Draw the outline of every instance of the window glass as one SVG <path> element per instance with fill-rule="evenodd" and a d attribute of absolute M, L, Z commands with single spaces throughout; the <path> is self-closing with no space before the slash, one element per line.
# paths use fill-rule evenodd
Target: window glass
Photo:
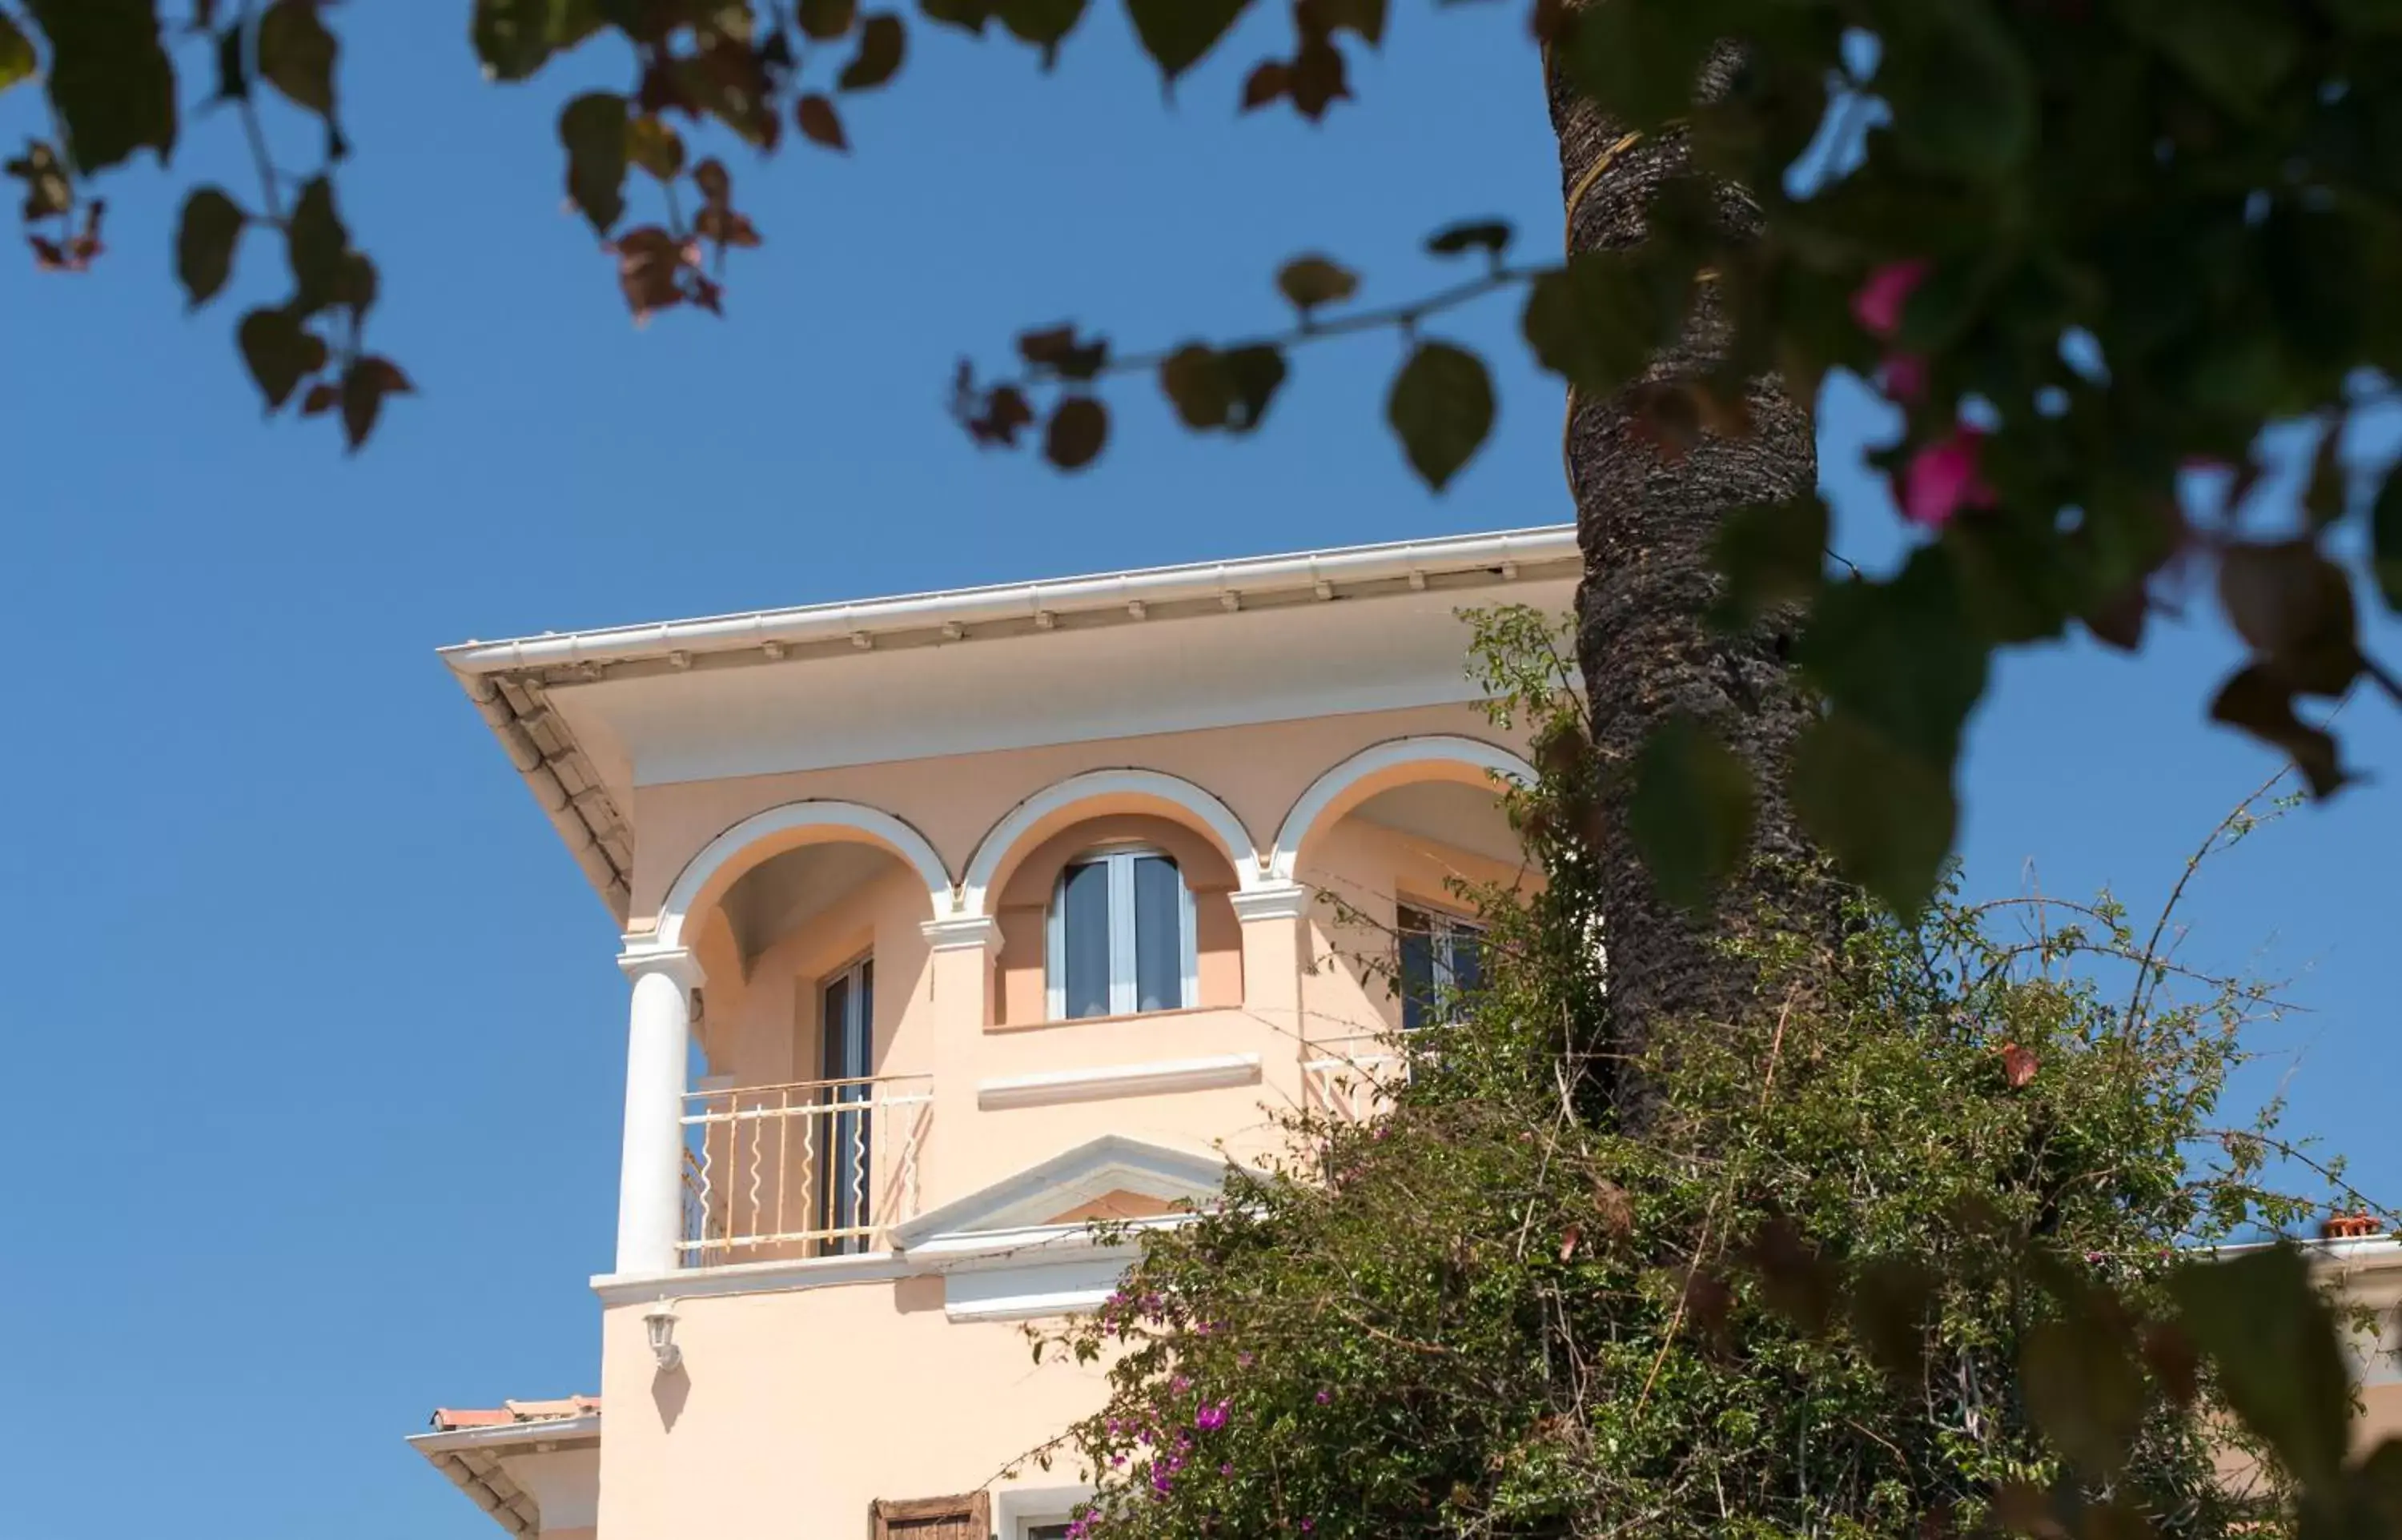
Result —
<path fill-rule="evenodd" d="M 1429 918 L 1424 913 L 1405 905 L 1398 909 L 1399 968 L 1403 1029 L 1415 1031 L 1435 1018 L 1436 1001 L 1433 940 Z"/>
<path fill-rule="evenodd" d="M 1410 1030 L 1457 1019 L 1463 1011 L 1464 997 L 1483 986 L 1484 928 L 1455 916 L 1402 904 L 1397 906 L 1397 959 L 1403 1029 Z"/>
<path fill-rule="evenodd" d="M 1194 1005 L 1194 921 L 1191 897 L 1175 860 L 1154 850 L 1129 847 L 1095 853 L 1066 867 L 1057 885 L 1049 922 L 1047 994 L 1054 1020 L 1170 1010 Z"/>
<path fill-rule="evenodd" d="M 1111 1013 L 1111 973 L 1110 869 L 1104 860 L 1069 867 L 1059 898 L 1064 931 L 1064 1015 L 1070 1019 Z"/>
<path fill-rule="evenodd" d="M 1165 857 L 1139 856 L 1131 862 L 1137 969 L 1134 1011 L 1144 1011 L 1175 1009 L 1183 1004 L 1183 933 L 1184 888 L 1176 864 Z"/>

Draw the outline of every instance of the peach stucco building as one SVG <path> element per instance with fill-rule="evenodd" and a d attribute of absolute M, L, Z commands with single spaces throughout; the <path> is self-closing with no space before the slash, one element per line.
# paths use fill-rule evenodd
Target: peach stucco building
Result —
<path fill-rule="evenodd" d="M 1468 672 L 1465 610 L 1517 603 L 1564 614 L 1580 570 L 1572 529 L 1553 528 L 462 645 L 442 653 L 621 927 L 629 1017 L 616 1254 L 591 1285 L 602 1302 L 599 1396 L 441 1414 L 413 1443 L 509 1533 L 567 1540 L 809 1540 L 889 1535 L 1047 1540 L 1079 1499 L 1072 1463 L 1005 1476 L 1013 1463 L 1098 1401 L 1091 1373 L 1031 1362 L 1022 1326 L 1100 1300 L 1125 1259 L 1091 1237 L 1097 1216 L 1157 1226 L 1215 1192 L 1229 1162 L 1262 1162 L 1277 1149 L 1279 1111 L 1314 1105 L 1348 1112 L 1393 1032 L 1430 1011 L 1476 967 L 1459 882 L 1533 882 L 1498 800 L 1525 747 L 1488 721 Z"/>

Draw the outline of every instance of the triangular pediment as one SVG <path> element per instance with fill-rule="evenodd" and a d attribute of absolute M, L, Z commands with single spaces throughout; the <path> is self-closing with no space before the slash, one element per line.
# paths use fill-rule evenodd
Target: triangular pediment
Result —
<path fill-rule="evenodd" d="M 958 1242 L 975 1236 L 1042 1227 L 1081 1225 L 1093 1219 L 1121 1217 L 1137 1219 L 1168 1214 L 1186 1204 L 1206 1204 L 1218 1197 L 1230 1164 L 1224 1156 L 1112 1134 L 1091 1140 L 932 1210 L 896 1228 L 893 1240 L 903 1252 L 936 1242 Z"/>

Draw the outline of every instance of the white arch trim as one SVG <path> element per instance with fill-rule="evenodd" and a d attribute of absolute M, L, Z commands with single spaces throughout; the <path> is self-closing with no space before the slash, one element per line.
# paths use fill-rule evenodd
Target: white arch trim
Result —
<path fill-rule="evenodd" d="M 1243 824 L 1221 800 L 1194 783 L 1162 772 L 1136 769 L 1112 769 L 1083 773 L 1049 786 L 1020 803 L 987 833 L 971 860 L 961 886 L 959 913 L 968 915 L 986 915 L 989 890 L 1001 864 L 1037 824 L 1077 804 L 1115 795 L 1134 795 L 1167 803 L 1192 815 L 1215 837 L 1234 865 L 1241 892 L 1260 886 L 1262 864 L 1254 842 Z"/>
<path fill-rule="evenodd" d="M 1280 827 L 1270 858 L 1270 878 L 1277 883 L 1293 882 L 1301 844 L 1336 801 L 1362 780 L 1398 767 L 1426 763 L 1461 764 L 1529 786 L 1537 780 L 1537 771 L 1520 756 L 1498 746 L 1459 736 L 1429 736 L 1392 740 L 1365 749 L 1322 774 L 1299 798 Z"/>
<path fill-rule="evenodd" d="M 781 804 L 751 816 L 719 834 L 686 864 L 663 901 L 656 922 L 656 944 L 667 948 L 683 945 L 683 928 L 694 905 L 721 873 L 761 842 L 798 830 L 820 828 L 849 832 L 890 849 L 910 864 L 929 888 L 934 918 L 945 918 L 956 912 L 953 886 L 946 867 L 926 838 L 903 819 L 866 805 L 836 801 L 804 801 Z"/>

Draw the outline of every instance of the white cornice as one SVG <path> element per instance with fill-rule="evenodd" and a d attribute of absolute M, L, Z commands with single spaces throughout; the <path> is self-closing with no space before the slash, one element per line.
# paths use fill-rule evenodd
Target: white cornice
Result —
<path fill-rule="evenodd" d="M 572 1444 L 599 1438 L 601 1429 L 600 1413 L 595 1412 L 571 1417 L 554 1418 L 422 1433 L 407 1437 L 407 1443 L 426 1454 L 470 1450 L 493 1451 L 523 1446 Z"/>
<path fill-rule="evenodd" d="M 1111 612 L 1129 616 L 1147 607 L 1199 599 L 1223 607 L 1223 598 L 1297 591 L 1328 599 L 1343 597 L 1346 585 L 1402 581 L 1416 584 L 1462 571 L 1492 571 L 1509 578 L 1527 569 L 1581 561 L 1574 525 L 1557 526 L 1165 567 L 1042 582 L 995 585 L 455 645 L 439 650 L 444 661 L 462 678 L 657 659 L 683 667 L 700 654 L 744 651 L 765 658 L 792 647 L 832 641 L 853 647 L 889 632 L 933 630 L 1002 620 L 1024 621 L 1047 629 L 1063 614 Z"/>

